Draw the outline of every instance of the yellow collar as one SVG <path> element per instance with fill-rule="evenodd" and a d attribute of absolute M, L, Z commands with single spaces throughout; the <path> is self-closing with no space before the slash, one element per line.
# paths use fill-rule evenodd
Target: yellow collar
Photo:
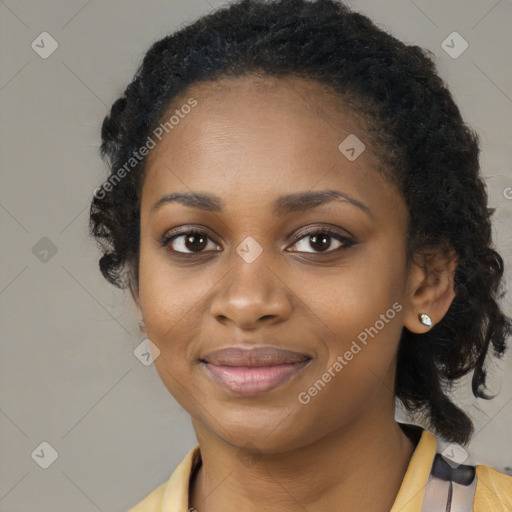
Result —
<path fill-rule="evenodd" d="M 417 512 L 421 510 L 425 489 L 436 449 L 437 439 L 429 432 L 424 429 L 411 459 L 397 496 L 390 512 Z M 199 445 L 190 450 L 175 470 L 170 478 L 162 487 L 161 512 L 188 512 L 189 508 L 188 498 L 190 477 L 191 471 L 200 461 Z"/>
<path fill-rule="evenodd" d="M 423 430 L 421 437 L 412 456 L 393 506 L 390 512 L 416 512 L 421 511 L 426 487 L 432 464 L 436 452 L 437 442 L 436 437 L 427 430 Z"/>

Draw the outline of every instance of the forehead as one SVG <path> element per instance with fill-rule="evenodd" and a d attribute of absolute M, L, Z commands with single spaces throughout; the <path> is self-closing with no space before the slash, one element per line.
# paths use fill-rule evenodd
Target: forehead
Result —
<path fill-rule="evenodd" d="M 163 121 L 181 112 L 179 123 L 170 128 L 147 157 L 143 195 L 143 204 L 164 194 L 178 190 L 208 191 L 222 197 L 234 196 L 248 204 L 288 192 L 337 187 L 356 197 L 364 197 L 370 201 L 394 192 L 378 171 L 380 162 L 370 142 L 366 137 L 364 120 L 344 104 L 341 98 L 328 88 L 312 80 L 294 77 L 280 78 L 250 75 L 237 78 L 224 78 L 218 81 L 195 84 L 173 100 Z M 354 160 L 349 160 L 340 149 L 340 144 L 355 137 L 364 144 L 364 151 Z M 197 102 L 195 108 L 179 110 L 192 98 Z"/>

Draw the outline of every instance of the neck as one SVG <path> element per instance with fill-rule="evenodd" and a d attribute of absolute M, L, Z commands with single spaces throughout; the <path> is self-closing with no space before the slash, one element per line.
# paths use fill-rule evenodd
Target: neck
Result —
<path fill-rule="evenodd" d="M 202 463 L 190 488 L 190 507 L 201 512 L 263 511 L 296 511 L 302 509 L 312 512 L 328 510 L 379 512 L 391 509 L 415 447 L 414 443 L 406 436 L 391 414 L 386 419 L 371 417 L 366 421 L 356 421 L 310 444 L 285 453 L 269 454 L 260 454 L 254 459 L 240 458 L 240 451 L 194 423 L 200 446 Z"/>

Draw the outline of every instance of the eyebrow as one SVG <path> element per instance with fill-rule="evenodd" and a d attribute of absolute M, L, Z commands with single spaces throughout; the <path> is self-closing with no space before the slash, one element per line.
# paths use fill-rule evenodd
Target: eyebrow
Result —
<path fill-rule="evenodd" d="M 328 203 L 334 201 L 338 201 L 347 202 L 360 209 L 373 219 L 374 217 L 368 206 L 348 194 L 335 190 L 325 190 L 321 191 L 312 191 L 295 193 L 281 196 L 276 199 L 273 206 L 274 214 L 281 217 L 293 212 L 308 210 Z M 165 204 L 176 202 L 186 206 L 212 212 L 223 212 L 223 202 L 220 197 L 210 194 L 204 193 L 193 192 L 189 193 L 173 193 L 162 196 L 159 200 L 154 203 L 150 210 L 151 215 Z"/>

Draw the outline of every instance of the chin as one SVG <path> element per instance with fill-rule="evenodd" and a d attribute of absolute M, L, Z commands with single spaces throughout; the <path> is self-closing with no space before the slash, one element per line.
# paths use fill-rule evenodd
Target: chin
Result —
<path fill-rule="evenodd" d="M 206 428 L 225 443 L 235 448 L 268 454 L 285 452 L 299 448 L 315 441 L 316 428 L 314 424 L 309 426 L 298 418 L 299 410 L 295 414 L 283 408 L 267 412 L 259 410 L 249 412 L 246 407 L 230 413 L 225 411 L 221 414 L 219 406 L 213 423 L 210 418 L 206 418 Z M 205 424 L 202 418 L 201 422 L 204 428 Z M 195 429 L 196 424 L 193 419 Z"/>

